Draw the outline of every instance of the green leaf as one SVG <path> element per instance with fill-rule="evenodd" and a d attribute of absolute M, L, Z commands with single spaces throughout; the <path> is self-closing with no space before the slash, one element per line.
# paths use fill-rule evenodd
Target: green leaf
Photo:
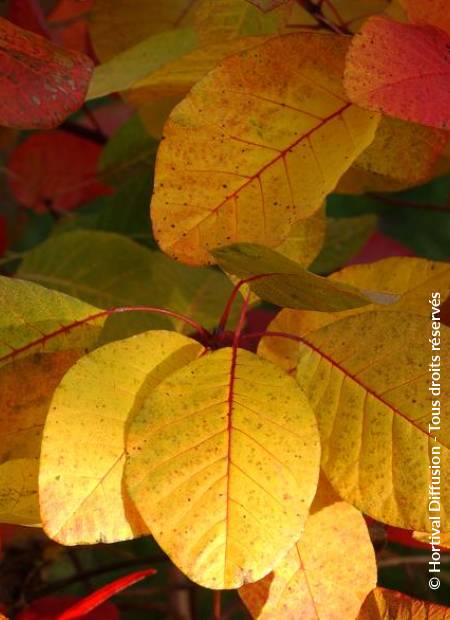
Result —
<path fill-rule="evenodd" d="M 337 283 L 309 272 L 296 263 L 270 249 L 260 245 L 243 243 L 227 246 L 213 251 L 213 255 L 221 267 L 226 271 L 245 279 L 261 275 L 262 277 L 249 282 L 250 288 L 261 298 L 282 307 L 329 312 L 359 307 L 377 301 L 392 302 L 392 298 L 359 291 L 354 287 Z"/>
<path fill-rule="evenodd" d="M 179 56 L 194 49 L 197 44 L 197 36 L 193 28 L 180 28 L 178 29 L 170 30 L 151 36 L 100 65 L 95 70 L 88 90 L 87 99 L 93 99 L 117 92 L 127 90 L 137 80 L 143 78 Z"/>
<path fill-rule="evenodd" d="M 159 252 L 150 250 L 120 235 L 112 233 L 80 230 L 62 234 L 51 238 L 25 255 L 18 272 L 20 276 L 73 295 L 104 308 L 117 306 L 146 305 L 162 307 L 186 314 L 208 327 L 212 327 L 216 324 L 233 286 L 223 274 L 211 268 L 191 268 L 177 263 Z M 172 324 L 168 319 L 153 315 L 140 316 L 136 314 L 111 318 L 108 322 L 121 325 L 121 330 L 113 332 L 115 338 L 151 328 L 169 328 Z M 180 330 L 185 327 L 176 321 L 176 328 Z"/>
<path fill-rule="evenodd" d="M 88 205 L 83 210 L 79 209 L 74 217 L 65 218 L 59 222 L 53 234 L 60 234 L 80 230 L 93 230 L 120 233 L 151 247 L 156 248 L 156 244 L 153 239 L 148 214 L 151 189 L 148 175 L 142 176 L 136 175 L 122 183 L 114 195 L 100 197 Z"/>
<path fill-rule="evenodd" d="M 311 265 L 310 270 L 316 273 L 323 274 L 328 274 L 340 268 L 348 262 L 363 247 L 370 236 L 376 230 L 377 222 L 377 217 L 372 215 L 348 218 L 327 218 L 327 225 L 324 245 L 320 253 Z"/>
<path fill-rule="evenodd" d="M 105 146 L 100 159 L 99 172 L 104 181 L 115 186 L 119 185 L 132 176 L 139 175 L 147 175 L 149 187 L 152 181 L 153 166 L 158 143 L 153 138 L 149 136 L 144 126 L 137 115 L 134 115 L 118 129 Z"/>
<path fill-rule="evenodd" d="M 9 361 L 40 350 L 52 351 L 67 350 L 72 347 L 79 349 L 89 347 L 99 334 L 99 321 L 93 321 L 80 328 L 62 333 L 58 336 L 46 341 L 47 335 L 68 325 L 99 312 L 99 308 L 55 291 L 47 289 L 31 282 L 27 282 L 19 279 L 0 276 L 0 302 L 2 310 L 0 317 L 0 365 Z"/>

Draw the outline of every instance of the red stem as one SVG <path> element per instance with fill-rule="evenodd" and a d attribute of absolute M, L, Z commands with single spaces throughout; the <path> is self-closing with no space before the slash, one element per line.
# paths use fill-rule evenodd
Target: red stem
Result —
<path fill-rule="evenodd" d="M 221 614 L 221 592 L 220 590 L 216 590 L 213 594 L 213 616 L 214 620 L 221 620 L 222 615 Z"/>
<path fill-rule="evenodd" d="M 275 275 L 282 275 L 275 273 L 266 273 L 264 274 L 259 274 L 243 279 L 239 280 L 237 284 L 234 287 L 231 293 L 226 305 L 218 326 L 218 331 L 224 331 L 226 327 L 232 308 L 238 293 L 241 287 L 245 284 L 247 284 L 253 281 L 267 277 L 271 277 Z"/>
<path fill-rule="evenodd" d="M 116 307 L 98 312 L 76 321 L 67 325 L 62 326 L 58 329 L 47 334 L 44 334 L 39 338 L 19 348 L 12 348 L 12 351 L 0 358 L 0 363 L 14 357 L 19 354 L 34 347 L 45 343 L 52 338 L 97 319 L 117 314 L 134 311 L 164 315 L 182 321 L 194 329 L 205 338 L 210 338 L 211 334 L 200 324 L 186 316 L 177 312 L 156 307 L 146 306 L 131 306 L 127 307 Z"/>

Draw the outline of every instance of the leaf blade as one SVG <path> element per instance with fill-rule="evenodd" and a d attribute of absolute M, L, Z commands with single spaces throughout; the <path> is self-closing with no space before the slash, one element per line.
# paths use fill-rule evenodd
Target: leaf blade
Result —
<path fill-rule="evenodd" d="M 378 118 L 351 105 L 345 97 L 341 82 L 346 41 L 339 37 L 304 33 L 273 38 L 251 50 L 228 58 L 196 85 L 172 113 L 165 127 L 165 137 L 158 152 L 155 188 L 151 212 L 155 235 L 163 251 L 189 264 L 204 264 L 213 261 L 208 250 L 237 241 L 248 241 L 275 247 L 287 237 L 293 224 L 319 210 L 326 194 L 334 188 L 340 176 L 373 138 Z M 339 158 L 327 145 L 339 142 Z M 299 96 L 299 84 L 304 84 L 306 96 Z M 245 117 L 240 113 L 244 104 L 247 110 Z M 255 219 L 255 206 L 261 214 Z M 302 173 L 293 176 L 294 169 Z"/>
<path fill-rule="evenodd" d="M 175 373 L 153 391 L 131 425 L 128 443 L 128 459 L 125 475 L 128 490 L 144 520 L 151 525 L 155 538 L 183 571 L 192 579 L 211 588 L 233 587 L 259 578 L 269 572 L 271 563 L 298 537 L 317 483 L 317 461 L 319 448 L 309 407 L 291 379 L 245 350 L 221 349 L 199 359 Z M 253 410 L 262 411 L 272 422 L 268 433 Z M 299 449 L 299 439 L 308 446 L 308 450 Z M 266 537 L 270 521 L 272 542 Z M 274 411 L 271 399 L 277 398 L 278 406 Z M 277 450 L 282 441 L 283 451 Z"/>

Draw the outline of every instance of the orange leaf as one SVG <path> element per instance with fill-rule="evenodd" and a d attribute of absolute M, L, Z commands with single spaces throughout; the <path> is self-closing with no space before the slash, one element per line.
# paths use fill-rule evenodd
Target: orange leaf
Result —
<path fill-rule="evenodd" d="M 82 105 L 93 68 L 93 62 L 85 55 L 74 51 L 67 51 L 57 47 L 41 36 L 18 27 L 4 19 L 0 18 L 0 38 L 2 42 L 0 53 L 0 87 L 2 94 L 0 105 L 0 124 L 7 126 L 26 129 L 55 127 Z"/>
<path fill-rule="evenodd" d="M 440 28 L 450 34 L 450 16 L 448 0 L 427 0 L 425 3 L 424 0 L 400 0 L 406 10 L 409 18 L 411 22 L 419 24 L 429 24 Z"/>
<path fill-rule="evenodd" d="M 38 212 L 71 210 L 99 195 L 107 194 L 110 190 L 96 179 L 97 164 L 101 151 L 100 145 L 86 139 L 61 131 L 36 133 L 23 142 L 13 153 L 9 163 L 10 176 L 8 176 L 11 190 L 16 199 L 25 206 Z"/>
<path fill-rule="evenodd" d="M 358 616 L 358 620 L 401 620 L 405 619 L 418 620 L 450 620 L 450 609 L 436 604 L 412 598 L 399 592 L 377 587 L 368 596 Z"/>
<path fill-rule="evenodd" d="M 354 37 L 347 55 L 345 78 L 345 86 L 350 99 L 365 108 L 382 112 L 402 119 L 440 128 L 447 129 L 450 122 L 450 39 L 444 32 L 430 26 L 420 26 L 398 23 L 382 17 L 373 16 L 365 23 L 360 33 Z"/>
<path fill-rule="evenodd" d="M 84 616 L 116 594 L 128 587 L 142 580 L 146 577 L 155 574 L 156 570 L 152 568 L 134 572 L 128 575 L 119 578 L 94 592 L 60 614 L 56 620 L 72 620 Z"/>

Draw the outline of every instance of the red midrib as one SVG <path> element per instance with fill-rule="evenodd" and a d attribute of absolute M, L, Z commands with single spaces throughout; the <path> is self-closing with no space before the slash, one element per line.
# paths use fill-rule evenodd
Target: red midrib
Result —
<path fill-rule="evenodd" d="M 228 457 L 227 462 L 227 470 L 226 474 L 227 478 L 226 499 L 226 510 L 225 527 L 226 525 L 225 537 L 224 578 L 228 560 L 227 556 L 228 552 L 228 537 L 230 510 L 230 473 L 232 458 L 231 459 L 232 447 L 232 430 L 233 432 L 232 416 L 234 396 L 234 389 L 236 372 L 237 354 L 238 347 L 233 344 L 230 371 L 230 380 L 227 399 L 228 417 L 227 429 L 228 435 L 228 442 L 227 453 Z"/>
<path fill-rule="evenodd" d="M 341 372 L 355 382 L 360 387 L 366 391 L 370 395 L 404 419 L 422 433 L 429 437 L 428 433 L 422 428 L 409 418 L 405 414 L 383 398 L 383 397 L 367 386 L 355 376 L 325 353 L 305 338 L 297 337 L 295 339 L 309 347 Z"/>
<path fill-rule="evenodd" d="M 320 123 L 316 125 L 306 133 L 297 138 L 294 142 L 284 149 L 280 150 L 278 154 L 261 168 L 253 175 L 248 177 L 248 179 L 238 188 L 224 199 L 220 204 L 215 207 L 207 217 L 211 214 L 216 212 L 221 208 L 232 198 L 236 198 L 238 194 L 256 179 L 262 175 L 268 168 L 281 159 L 285 157 L 287 153 L 297 146 L 302 141 L 309 138 L 314 132 L 318 130 L 328 122 L 334 118 L 341 115 L 344 111 L 352 105 L 350 102 L 344 105 L 338 110 L 327 117 L 322 119 Z"/>

